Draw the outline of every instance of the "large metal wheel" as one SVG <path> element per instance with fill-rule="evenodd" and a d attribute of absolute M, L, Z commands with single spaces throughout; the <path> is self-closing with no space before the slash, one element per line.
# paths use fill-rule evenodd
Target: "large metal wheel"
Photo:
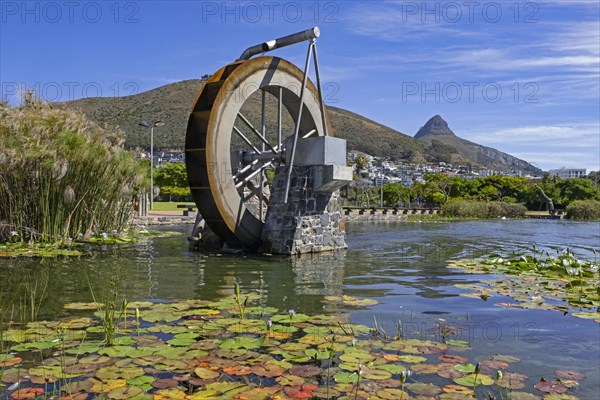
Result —
<path fill-rule="evenodd" d="M 220 69 L 205 83 L 194 104 L 188 123 L 186 139 L 186 166 L 191 191 L 199 211 L 208 225 L 223 241 L 240 243 L 254 250 L 260 245 L 261 232 L 268 205 L 268 189 L 265 173 L 276 164 L 285 162 L 285 153 L 282 149 L 285 139 L 294 133 L 290 126 L 295 124 L 299 109 L 303 72 L 291 63 L 279 58 L 265 56 L 230 64 Z M 309 80 L 304 95 L 302 115 L 300 123 L 299 138 L 325 134 L 318 94 L 314 85 Z M 274 104 L 278 114 L 274 125 L 266 123 L 267 103 Z M 247 115 L 248 105 L 259 98 L 261 114 Z M 284 127 L 282 114 L 286 110 L 291 123 Z"/>

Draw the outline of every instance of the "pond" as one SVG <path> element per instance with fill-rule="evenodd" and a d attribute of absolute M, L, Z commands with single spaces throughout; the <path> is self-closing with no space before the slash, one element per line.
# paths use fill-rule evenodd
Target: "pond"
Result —
<path fill-rule="evenodd" d="M 600 323 L 552 310 L 533 310 L 499 306 L 513 300 L 497 294 L 485 299 L 475 296 L 467 297 L 466 285 L 489 279 L 490 275 L 467 274 L 459 270 L 448 268 L 448 260 L 473 259 L 495 253 L 528 253 L 533 244 L 554 254 L 567 248 L 583 259 L 594 260 L 600 243 L 600 225 L 596 222 L 578 222 L 547 220 L 495 220 L 427 223 L 385 222 L 353 222 L 347 226 L 349 249 L 343 252 L 288 258 L 273 256 L 200 254 L 187 251 L 187 227 L 168 227 L 183 234 L 120 247 L 106 247 L 86 257 L 49 259 L 0 259 L 0 289 L 1 309 L 5 316 L 12 311 L 12 320 L 50 320 L 68 316 L 70 312 L 62 308 L 65 303 L 93 301 L 91 289 L 116 284 L 129 301 L 147 301 L 158 302 L 179 299 L 217 300 L 233 294 L 235 283 L 239 284 L 242 293 L 260 293 L 260 306 L 308 314 L 329 313 L 349 316 L 353 323 L 376 327 L 382 336 L 394 336 L 401 325 L 403 338 L 440 341 L 451 340 L 469 345 L 460 350 L 460 355 L 474 363 L 498 354 L 517 356 L 521 361 L 511 365 L 511 371 L 529 376 L 522 390 L 540 395 L 533 387 L 541 378 L 554 379 L 556 369 L 578 371 L 587 377 L 570 393 L 582 399 L 596 399 L 600 386 Z M 378 304 L 359 308 L 323 302 L 324 297 L 341 295 L 378 300 Z"/>

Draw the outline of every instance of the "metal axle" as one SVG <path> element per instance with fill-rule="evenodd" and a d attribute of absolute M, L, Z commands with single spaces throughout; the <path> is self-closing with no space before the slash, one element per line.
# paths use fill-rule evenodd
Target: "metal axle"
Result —
<path fill-rule="evenodd" d="M 244 151 L 242 154 L 242 160 L 243 164 L 249 164 L 256 160 L 264 162 L 265 161 L 280 161 L 285 162 L 285 151 L 278 150 L 280 151 L 268 151 L 260 152 Z"/>
<path fill-rule="evenodd" d="M 275 49 L 284 47 L 304 41 L 314 39 L 320 36 L 320 31 L 318 27 L 312 27 L 314 28 L 299 32 L 280 38 L 261 43 L 247 48 L 236 61 L 247 60 L 255 55 L 273 50 Z"/>

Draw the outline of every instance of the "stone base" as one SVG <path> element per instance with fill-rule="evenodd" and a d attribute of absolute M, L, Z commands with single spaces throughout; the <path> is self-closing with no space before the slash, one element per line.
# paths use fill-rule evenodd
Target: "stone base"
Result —
<path fill-rule="evenodd" d="M 292 254 L 313 253 L 347 248 L 345 233 L 345 224 L 339 199 L 339 192 L 329 193 L 316 193 L 313 189 L 313 182 L 317 169 L 313 166 L 296 166 L 292 171 L 288 201 L 284 203 L 287 175 L 286 167 L 277 167 L 270 198 L 268 210 L 262 232 L 262 252 L 291 255 Z"/>

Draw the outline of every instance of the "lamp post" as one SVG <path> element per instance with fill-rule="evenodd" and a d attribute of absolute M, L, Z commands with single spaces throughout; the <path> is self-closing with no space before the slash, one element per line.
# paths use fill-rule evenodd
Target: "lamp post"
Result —
<path fill-rule="evenodd" d="M 144 127 L 149 127 L 150 129 L 151 146 L 150 153 L 151 151 L 150 158 L 151 163 L 150 174 L 150 210 L 152 210 L 154 201 L 153 200 L 154 195 L 153 178 L 153 135 L 154 127 L 162 126 L 165 123 L 160 120 L 157 120 L 150 124 L 143 121 L 138 124 Z"/>

